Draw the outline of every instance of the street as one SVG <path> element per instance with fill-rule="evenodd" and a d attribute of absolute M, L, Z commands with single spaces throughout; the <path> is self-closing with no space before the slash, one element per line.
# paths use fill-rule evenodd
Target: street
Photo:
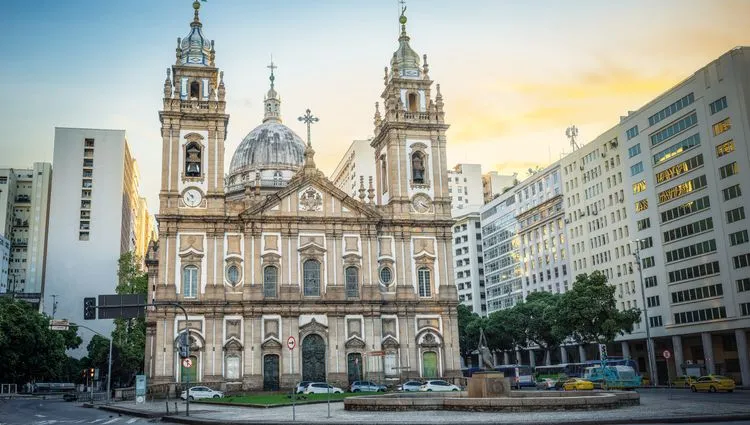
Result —
<path fill-rule="evenodd" d="M 47 400 L 37 399 L 15 399 L 13 400 L 0 400 L 0 425 L 41 425 L 64 424 L 133 425 L 139 425 L 148 423 L 154 419 L 130 417 L 93 408 L 83 408 L 79 403 L 65 402 L 60 399 Z"/>

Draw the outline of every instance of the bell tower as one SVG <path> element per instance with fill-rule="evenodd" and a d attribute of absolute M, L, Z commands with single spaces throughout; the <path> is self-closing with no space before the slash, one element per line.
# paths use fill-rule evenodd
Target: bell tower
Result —
<path fill-rule="evenodd" d="M 167 69 L 163 97 L 163 109 L 159 113 L 163 143 L 162 152 L 162 181 L 160 195 L 160 214 L 166 214 L 217 211 L 223 211 L 224 201 L 224 147 L 229 116 L 225 111 L 225 87 L 222 73 L 215 65 L 214 41 L 204 36 L 199 16 L 200 2 L 196 0 L 193 3 L 194 15 L 187 37 L 177 39 L 176 58 L 174 65 Z"/>
<path fill-rule="evenodd" d="M 436 85 L 434 101 L 432 95 L 432 81 L 429 77 L 429 69 L 425 54 L 420 65 L 420 56 L 411 48 L 406 30 L 405 6 L 399 18 L 401 29 L 398 48 L 393 54 L 389 68 L 385 67 L 382 113 L 377 102 L 374 119 L 374 137 L 370 145 L 375 149 L 376 176 L 378 180 L 377 203 L 389 209 L 396 216 L 417 218 L 421 216 L 433 218 L 450 216 L 450 197 L 448 191 L 445 131 L 450 127 L 444 122 L 443 101 L 439 85 Z"/>

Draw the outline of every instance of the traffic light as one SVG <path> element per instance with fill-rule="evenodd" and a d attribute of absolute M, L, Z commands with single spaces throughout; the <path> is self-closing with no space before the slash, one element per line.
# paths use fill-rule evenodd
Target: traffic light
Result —
<path fill-rule="evenodd" d="M 178 340 L 178 348 L 180 358 L 185 358 L 189 357 L 189 338 L 187 332 L 182 332 Z"/>
<path fill-rule="evenodd" d="M 601 344 L 600 343 L 599 348 L 601 359 L 602 361 L 606 361 L 608 358 L 607 347 L 605 344 Z"/>
<path fill-rule="evenodd" d="M 96 320 L 96 298 L 92 297 L 84 298 L 84 320 Z"/>
<path fill-rule="evenodd" d="M 95 375 L 95 370 L 94 368 L 90 368 L 89 371 L 89 375 L 91 379 L 93 379 Z"/>

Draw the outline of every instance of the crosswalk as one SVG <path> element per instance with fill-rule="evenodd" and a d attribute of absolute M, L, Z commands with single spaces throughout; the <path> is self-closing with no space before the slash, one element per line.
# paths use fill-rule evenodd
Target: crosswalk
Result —
<path fill-rule="evenodd" d="M 120 417 L 111 418 L 91 419 L 44 419 L 31 422 L 34 425 L 45 425 L 68 424 L 88 424 L 109 425 L 113 424 L 120 425 L 130 425 L 141 421 L 145 423 L 145 419 L 138 418 Z M 39 417 L 44 415 L 34 415 Z M 0 425 L 4 425 L 1 422 Z"/>

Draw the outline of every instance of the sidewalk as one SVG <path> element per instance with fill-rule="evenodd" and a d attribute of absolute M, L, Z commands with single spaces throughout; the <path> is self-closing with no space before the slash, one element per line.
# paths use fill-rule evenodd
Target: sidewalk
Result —
<path fill-rule="evenodd" d="M 746 395 L 730 394 L 720 394 L 716 397 L 696 398 L 688 392 L 671 393 L 647 390 L 642 392 L 641 405 L 610 410 L 593 412 L 585 411 L 536 412 L 516 413 L 431 411 L 383 412 L 367 412 L 345 411 L 342 402 L 330 403 L 330 419 L 327 404 L 296 406 L 296 423 L 365 424 L 375 424 L 392 425 L 428 423 L 432 425 L 453 423 L 468 424 L 523 424 L 528 425 L 540 423 L 573 424 L 611 424 L 721 422 L 736 420 L 750 420 L 750 406 Z M 178 402 L 179 416 L 173 414 L 174 401 L 169 402 L 171 415 L 166 415 L 164 401 L 146 403 L 137 407 L 134 402 L 120 402 L 108 407 L 128 409 L 119 413 L 131 415 L 134 410 L 150 417 L 163 416 L 162 420 L 166 422 L 198 424 L 292 424 L 292 408 L 288 406 L 269 409 L 213 405 L 191 404 L 190 417 L 184 417 L 184 402 Z"/>

